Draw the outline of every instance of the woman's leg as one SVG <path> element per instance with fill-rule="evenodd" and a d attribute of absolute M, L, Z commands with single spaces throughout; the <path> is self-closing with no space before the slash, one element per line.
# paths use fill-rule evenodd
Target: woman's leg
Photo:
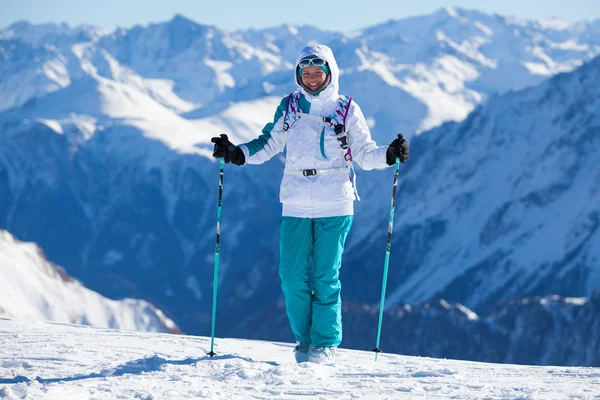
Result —
<path fill-rule="evenodd" d="M 353 221 L 353 215 L 336 217 L 316 218 L 314 224 L 313 276 L 314 297 L 312 311 L 311 343 L 316 347 L 336 347 L 341 343 L 342 337 L 341 306 L 341 285 L 339 279 L 339 274 L 345 242 Z"/>
<path fill-rule="evenodd" d="M 292 332 L 298 342 L 311 344 L 310 333 L 312 314 L 311 304 L 312 300 L 312 291 L 310 284 L 308 264 L 313 250 L 313 234 L 312 219 L 306 218 L 282 217 L 280 225 L 280 262 L 279 273 L 282 283 L 282 287 L 285 298 L 286 309 Z"/>

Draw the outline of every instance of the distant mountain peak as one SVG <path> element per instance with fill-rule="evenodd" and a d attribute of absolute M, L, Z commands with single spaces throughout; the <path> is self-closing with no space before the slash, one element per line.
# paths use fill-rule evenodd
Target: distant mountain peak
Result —
<path fill-rule="evenodd" d="M 170 23 L 180 23 L 193 24 L 197 25 L 197 23 L 189 18 L 181 14 L 178 13 L 177 12 L 169 22 Z"/>
<path fill-rule="evenodd" d="M 294 35 L 298 35 L 298 26 L 290 24 L 283 24 L 282 27 Z"/>
<path fill-rule="evenodd" d="M 539 19 L 535 20 L 541 27 L 545 29 L 557 31 L 561 31 L 568 30 L 573 25 L 567 21 L 557 17 L 551 17 L 547 18 Z"/>
<path fill-rule="evenodd" d="M 461 7 L 449 6 L 440 9 L 432 14 L 433 15 L 443 16 L 447 19 L 457 19 L 466 18 L 470 20 L 480 18 L 490 18 L 495 13 L 488 13 L 480 10 Z"/>
<path fill-rule="evenodd" d="M 440 10 L 444 12 L 449 16 L 454 17 L 458 17 L 459 15 L 459 9 L 455 7 L 448 6 L 441 9 L 443 10 Z"/>
<path fill-rule="evenodd" d="M 53 44 L 59 42 L 70 42 L 68 43 L 91 41 L 110 32 L 106 29 L 87 24 L 81 24 L 72 28 L 67 22 L 55 23 L 44 23 L 38 24 L 32 23 L 26 20 L 22 20 L 14 23 L 5 29 L 0 29 L 0 38 L 15 38 L 30 44 L 37 44 L 48 43 Z"/>
<path fill-rule="evenodd" d="M 215 26 L 213 26 L 199 23 L 181 14 L 178 13 L 173 16 L 174 17 L 165 24 L 172 27 L 176 27 L 181 29 L 194 31 L 200 28 L 211 28 Z"/>
<path fill-rule="evenodd" d="M 15 30 L 26 29 L 32 25 L 29 21 L 25 20 L 21 20 L 17 21 L 8 26 L 6 29 L 11 30 Z"/>

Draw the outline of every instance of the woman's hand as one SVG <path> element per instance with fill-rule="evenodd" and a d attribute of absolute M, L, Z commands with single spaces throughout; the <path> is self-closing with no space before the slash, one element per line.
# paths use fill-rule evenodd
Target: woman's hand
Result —
<path fill-rule="evenodd" d="M 396 162 L 396 158 L 399 158 L 401 163 L 403 163 L 408 159 L 409 155 L 409 146 L 408 142 L 404 139 L 402 134 L 399 134 L 397 138 L 390 144 L 386 153 L 386 161 L 388 165 L 394 165 Z"/>
<path fill-rule="evenodd" d="M 214 145 L 213 157 L 218 158 L 224 158 L 225 163 L 232 163 L 239 166 L 244 165 L 245 161 L 245 157 L 243 151 L 237 146 L 231 143 L 228 138 L 226 134 L 221 134 L 220 137 L 213 137 L 211 141 Z"/>

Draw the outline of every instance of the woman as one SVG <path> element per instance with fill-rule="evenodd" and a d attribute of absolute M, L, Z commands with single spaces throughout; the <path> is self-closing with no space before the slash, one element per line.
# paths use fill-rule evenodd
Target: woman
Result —
<path fill-rule="evenodd" d="M 384 168 L 395 164 L 397 157 L 403 162 L 408 158 L 408 142 L 398 137 L 388 146 L 378 147 L 371 138 L 369 130 L 359 106 L 350 99 L 338 93 L 339 70 L 331 49 L 325 45 L 305 46 L 297 60 L 294 77 L 299 89 L 282 100 L 275 113 L 274 121 L 266 125 L 259 138 L 235 147 L 224 135 L 211 139 L 214 144 L 214 157 L 224 157 L 225 161 L 238 165 L 263 163 L 286 148 L 286 157 L 284 175 L 280 189 L 280 200 L 282 204 L 282 217 L 280 225 L 280 265 L 279 270 L 289 321 L 297 342 L 294 352 L 297 362 L 309 361 L 323 363 L 335 362 L 335 350 L 342 340 L 341 307 L 339 272 L 345 241 L 352 225 L 355 194 L 354 181 L 349 173 L 354 160 L 364 170 Z M 312 257 L 312 279 L 308 266 Z"/>

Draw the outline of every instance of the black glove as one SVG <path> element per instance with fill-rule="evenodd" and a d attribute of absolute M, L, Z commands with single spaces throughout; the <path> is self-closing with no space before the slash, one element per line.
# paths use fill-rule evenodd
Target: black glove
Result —
<path fill-rule="evenodd" d="M 408 142 L 404 139 L 402 134 L 399 134 L 398 136 L 389 146 L 386 153 L 386 161 L 388 165 L 394 165 L 396 162 L 396 158 L 399 158 L 401 163 L 403 163 L 408 159 L 409 155 L 409 147 Z"/>
<path fill-rule="evenodd" d="M 220 137 L 214 137 L 210 140 L 214 145 L 213 157 L 218 158 L 224 158 L 225 163 L 232 163 L 239 166 L 243 165 L 245 162 L 245 157 L 243 151 L 237 146 L 231 143 L 228 138 L 226 134 L 221 134 Z"/>

